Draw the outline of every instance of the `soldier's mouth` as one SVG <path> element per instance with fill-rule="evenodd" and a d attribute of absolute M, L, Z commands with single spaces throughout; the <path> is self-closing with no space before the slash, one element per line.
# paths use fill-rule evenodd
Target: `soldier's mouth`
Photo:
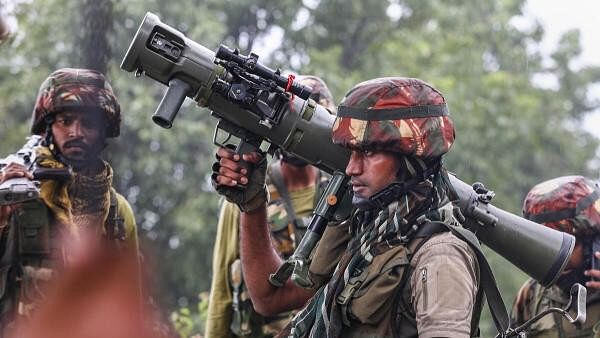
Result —
<path fill-rule="evenodd" d="M 87 150 L 87 146 L 84 144 L 80 142 L 73 142 L 71 143 L 67 143 L 64 145 L 64 149 L 66 150 L 78 152 L 83 152 Z"/>
<path fill-rule="evenodd" d="M 83 151 L 84 149 L 83 147 L 79 146 L 68 146 L 70 147 L 66 147 L 66 149 L 75 150 L 79 150 Z"/>
<path fill-rule="evenodd" d="M 352 188 L 352 190 L 355 196 L 363 197 L 366 196 L 367 190 L 367 186 L 363 185 L 356 185 L 358 186 L 353 185 Z"/>

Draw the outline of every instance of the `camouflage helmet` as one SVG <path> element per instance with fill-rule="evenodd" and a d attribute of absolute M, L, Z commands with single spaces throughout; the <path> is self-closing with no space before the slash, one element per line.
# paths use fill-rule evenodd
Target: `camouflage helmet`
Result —
<path fill-rule="evenodd" d="M 327 109 L 330 113 L 334 114 L 337 112 L 337 108 L 331 92 L 324 81 L 320 78 L 316 76 L 310 75 L 300 75 L 295 78 L 301 84 L 312 88 L 312 94 L 309 96 L 319 104 Z"/>
<path fill-rule="evenodd" d="M 103 74 L 94 70 L 86 69 L 63 68 L 55 71 L 49 75 L 40 87 L 32 115 L 31 133 L 36 134 L 44 133 L 46 126 L 46 119 L 61 111 L 78 110 L 86 112 L 91 111 L 89 108 L 101 110 L 104 114 L 107 122 L 106 137 L 119 137 L 121 119 L 120 106 L 110 85 L 106 80 Z"/>
<path fill-rule="evenodd" d="M 600 187 L 598 183 L 582 176 L 563 176 L 543 182 L 533 187 L 526 197 L 523 204 L 523 213 L 525 218 L 544 225 L 551 228 L 578 236 L 596 233 L 600 233 Z"/>
<path fill-rule="evenodd" d="M 333 142 L 351 148 L 359 148 L 388 151 L 424 159 L 430 159 L 437 158 L 446 153 L 453 143 L 455 136 L 453 123 L 450 117 L 445 100 L 441 93 L 430 85 L 418 79 L 397 77 L 389 77 L 370 80 L 356 85 L 348 92 L 338 107 L 338 115 L 333 126 L 332 134 Z"/>

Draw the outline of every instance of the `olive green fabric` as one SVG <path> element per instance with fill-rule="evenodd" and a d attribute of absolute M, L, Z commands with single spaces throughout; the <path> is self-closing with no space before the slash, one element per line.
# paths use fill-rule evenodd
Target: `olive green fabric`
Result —
<path fill-rule="evenodd" d="M 579 330 L 562 316 L 555 314 L 550 314 L 543 317 L 531 326 L 527 332 L 527 337 L 532 338 L 551 338 L 600 337 L 600 293 L 588 290 L 587 309 L 587 318 L 585 323 Z M 569 300 L 569 295 L 556 286 L 546 288 L 542 286 L 534 280 L 531 279 L 524 283 L 517 295 L 513 307 L 511 320 L 513 327 L 517 327 L 541 312 L 552 307 L 557 307 L 564 308 Z"/>
<path fill-rule="evenodd" d="M 233 337 L 229 328 L 231 322 L 232 292 L 229 282 L 229 268 L 239 255 L 238 241 L 239 233 L 238 227 L 240 214 L 237 205 L 230 202 L 224 201 L 220 211 L 216 238 L 214 246 L 212 266 L 213 270 L 210 292 L 205 337 L 223 337 L 221 338 Z"/>
<path fill-rule="evenodd" d="M 137 254 L 139 247 L 138 237 L 137 232 L 137 226 L 134 214 L 132 209 L 128 201 L 122 195 L 117 193 L 118 212 L 119 216 L 123 219 L 124 225 L 125 235 L 125 239 L 124 244 L 129 248 L 133 248 L 137 249 L 130 252 L 134 252 Z"/>
<path fill-rule="evenodd" d="M 238 207 L 230 202 L 224 201 L 220 211 L 213 254 L 213 270 L 205 336 L 207 338 L 222 338 L 233 337 L 230 328 L 232 317 L 232 289 L 230 283 L 230 267 L 239 256 L 239 231 L 240 213 Z M 268 185 L 269 193 L 271 197 L 267 210 L 269 222 L 273 233 L 272 239 L 274 247 L 285 256 L 291 255 L 293 240 L 286 212 L 278 193 L 273 185 Z M 290 199 L 298 217 L 306 217 L 311 215 L 314 204 L 317 187 L 314 185 L 303 189 L 290 191 Z"/>

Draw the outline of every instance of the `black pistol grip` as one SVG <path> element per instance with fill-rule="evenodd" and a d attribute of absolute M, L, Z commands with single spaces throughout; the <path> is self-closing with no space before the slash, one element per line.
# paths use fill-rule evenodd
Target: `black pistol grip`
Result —
<path fill-rule="evenodd" d="M 62 182 L 64 182 L 71 179 L 73 173 L 71 167 L 63 168 L 43 168 L 39 167 L 34 169 L 33 174 L 34 180 L 52 180 Z"/>

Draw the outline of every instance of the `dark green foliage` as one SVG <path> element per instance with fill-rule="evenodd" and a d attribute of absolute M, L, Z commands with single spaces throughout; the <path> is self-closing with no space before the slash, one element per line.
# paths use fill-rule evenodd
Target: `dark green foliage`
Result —
<path fill-rule="evenodd" d="M 108 147 L 106 154 L 115 167 L 117 188 L 132 202 L 139 225 L 141 239 L 154 261 L 150 275 L 155 278 L 162 303 L 172 310 L 180 306 L 194 305 L 199 292 L 209 290 L 212 249 L 219 201 L 209 184 L 210 167 L 213 160 L 212 131 L 215 122 L 206 111 L 187 101 L 171 131 L 162 129 L 149 120 L 165 89 L 148 79 L 141 80 L 119 70 L 119 63 L 145 12 L 152 11 L 196 41 L 214 50 L 221 42 L 246 52 L 261 45 L 277 46 L 271 55 L 260 58 L 271 66 L 321 76 L 340 101 L 344 92 L 358 82 L 380 76 L 408 76 L 422 78 L 444 92 L 456 125 L 457 141 L 446 159 L 446 166 L 466 181 L 481 181 L 497 192 L 496 205 L 519 214 L 522 199 L 530 186 L 552 177 L 570 174 L 593 175 L 599 141 L 581 128 L 583 117 L 599 105 L 588 96 L 588 86 L 600 80 L 600 70 L 596 67 L 574 68 L 573 61 L 581 51 L 578 31 L 565 33 L 549 62 L 543 62 L 538 47 L 544 32 L 538 24 L 521 31 L 510 23 L 513 18 L 520 15 L 524 0 L 474 0 L 437 2 L 416 0 L 364 1 L 318 0 L 301 2 L 288 0 L 225 1 L 221 0 L 198 1 L 118 0 L 90 1 L 46 0 L 16 3 L 15 14 L 19 22 L 18 34 L 11 41 L 0 46 L 0 154 L 16 150 L 23 143 L 37 90 L 42 80 L 55 68 L 106 62 L 107 76 L 122 104 L 123 118 L 122 135 Z M 524 276 L 498 256 L 489 255 L 508 306 Z M 494 328 L 486 316 L 482 322 L 483 336 L 491 336 Z M 540 86 L 537 79 L 552 78 L 555 86 Z M 272 38 L 278 31 L 283 33 L 281 44 Z M 85 20 L 86 16 L 98 19 L 100 23 Z"/>

